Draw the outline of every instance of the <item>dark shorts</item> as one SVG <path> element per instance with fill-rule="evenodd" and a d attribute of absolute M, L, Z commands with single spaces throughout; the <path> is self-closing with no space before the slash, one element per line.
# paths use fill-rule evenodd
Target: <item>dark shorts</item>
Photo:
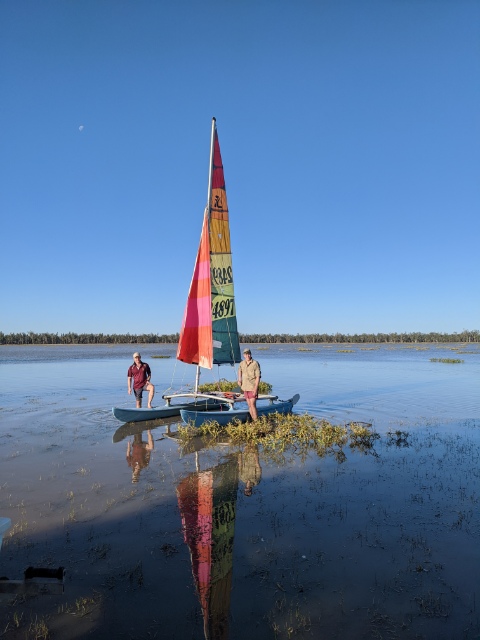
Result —
<path fill-rule="evenodd" d="M 134 392 L 136 399 L 141 400 L 143 392 L 148 383 L 147 384 L 146 382 L 144 386 L 137 389 L 134 389 Z"/>
<path fill-rule="evenodd" d="M 256 398 L 256 393 L 253 391 L 244 391 L 244 397 L 247 399 L 252 399 Z"/>

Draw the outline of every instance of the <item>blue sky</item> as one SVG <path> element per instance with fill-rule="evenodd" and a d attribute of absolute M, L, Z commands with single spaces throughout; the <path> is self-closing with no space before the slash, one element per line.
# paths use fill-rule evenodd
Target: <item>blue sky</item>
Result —
<path fill-rule="evenodd" d="M 238 321 L 240 332 L 295 333 L 450 331 L 480 328 L 479 276 L 480 148 L 480 3 L 476 0 L 178 0 L 174 2 L 146 0 L 3 0 L 0 4 L 0 209 L 2 234 L 0 331 L 173 333 L 179 330 L 199 239 L 207 189 L 210 123 L 216 116 L 229 202 Z"/>

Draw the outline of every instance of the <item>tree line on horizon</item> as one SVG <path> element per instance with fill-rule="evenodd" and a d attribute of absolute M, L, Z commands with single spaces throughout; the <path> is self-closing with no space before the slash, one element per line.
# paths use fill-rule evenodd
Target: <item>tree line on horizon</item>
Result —
<path fill-rule="evenodd" d="M 446 333 L 433 332 L 427 333 L 416 332 L 404 333 L 380 333 L 344 334 L 340 333 L 332 334 L 320 333 L 306 334 L 239 334 L 240 343 L 259 344 L 282 344 L 357 343 L 453 343 L 480 342 L 480 330 L 463 330 L 462 332 Z M 80 345 L 109 344 L 177 344 L 179 339 L 179 333 L 169 334 L 112 334 L 76 333 L 72 332 L 60 334 L 56 333 L 42 333 L 26 332 L 5 334 L 0 331 L 0 345 L 69 345 L 76 344 Z"/>

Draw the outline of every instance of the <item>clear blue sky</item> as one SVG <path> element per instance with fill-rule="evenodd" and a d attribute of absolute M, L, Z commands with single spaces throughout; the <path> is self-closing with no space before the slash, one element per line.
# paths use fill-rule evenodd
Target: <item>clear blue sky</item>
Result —
<path fill-rule="evenodd" d="M 0 136 L 1 294 L 0 331 L 173 333 L 179 330 L 198 245 L 207 190 L 210 123 L 216 116 L 229 201 L 238 320 L 240 332 L 446 332 L 480 328 L 479 276 L 480 186 L 480 2 L 474 0 L 179 0 L 1 0 L 0 5 Z"/>

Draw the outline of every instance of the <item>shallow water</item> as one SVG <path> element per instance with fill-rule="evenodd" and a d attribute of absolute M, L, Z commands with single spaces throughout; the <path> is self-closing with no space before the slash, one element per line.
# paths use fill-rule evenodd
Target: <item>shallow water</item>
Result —
<path fill-rule="evenodd" d="M 148 443 L 146 425 L 123 427 L 111 416 L 110 406 L 133 403 L 126 393 L 126 374 L 133 348 L 124 346 L 1 347 L 0 354 L 0 516 L 11 517 L 13 524 L 0 553 L 0 575 L 18 579 L 27 565 L 67 567 L 64 595 L 41 595 L 25 604 L 0 596 L 6 638 L 25 637 L 27 621 L 44 619 L 51 632 L 62 638 L 102 637 L 135 638 L 278 638 L 477 638 L 480 633 L 476 571 L 479 559 L 479 509 L 480 348 L 476 345 L 381 345 L 299 345 L 251 346 L 264 375 L 281 398 L 301 394 L 296 413 L 308 412 L 338 424 L 356 420 L 371 422 L 379 437 L 373 450 L 365 452 L 346 447 L 342 464 L 332 454 L 321 458 L 312 453 L 302 460 L 294 451 L 274 459 L 259 450 L 260 480 L 249 497 L 245 496 L 245 453 L 225 446 L 186 454 L 165 432 L 176 425 L 150 424 L 154 449 L 134 479 L 127 457 L 127 443 Z M 174 360 L 174 345 L 148 345 L 141 348 L 143 359 L 150 363 L 157 392 L 191 383 L 192 369 Z M 462 364 L 431 363 L 430 358 L 460 358 Z M 15 628 L 14 613 L 24 613 L 23 624 Z M 399 441 L 391 434 L 398 429 L 409 435 Z"/>

